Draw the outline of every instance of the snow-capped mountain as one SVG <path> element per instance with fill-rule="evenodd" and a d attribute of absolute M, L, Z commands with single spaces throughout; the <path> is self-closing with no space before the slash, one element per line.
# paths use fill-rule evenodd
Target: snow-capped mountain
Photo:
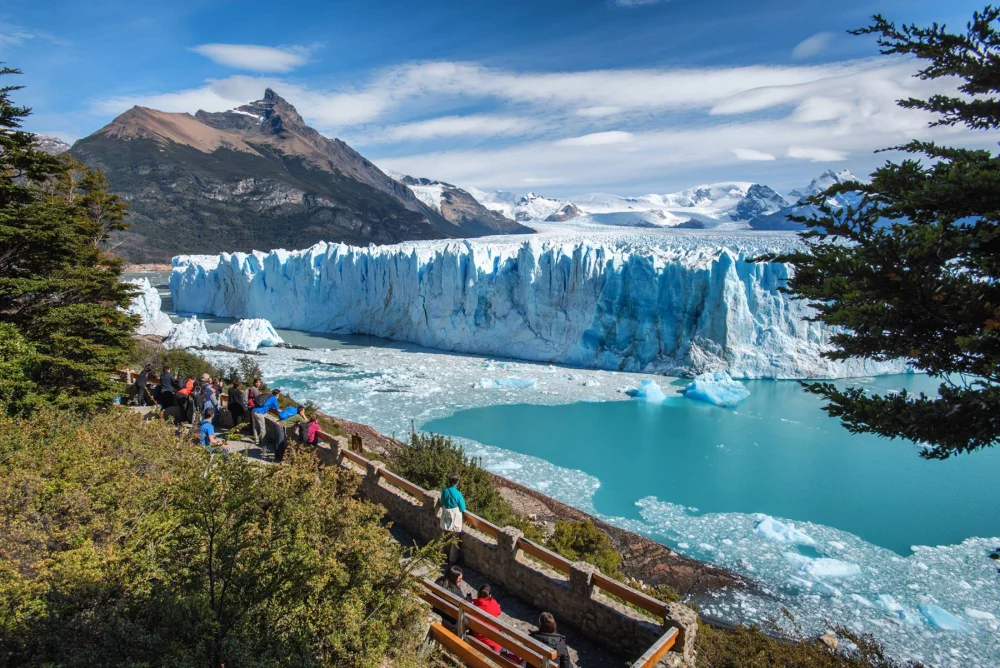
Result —
<path fill-rule="evenodd" d="M 786 200 L 769 186 L 754 184 L 748 190 L 745 197 L 736 205 L 730 215 L 733 220 L 751 220 L 761 215 L 773 213 L 787 206 Z"/>
<path fill-rule="evenodd" d="M 42 151 L 51 155 L 59 155 L 67 151 L 71 148 L 69 144 L 57 138 L 44 135 L 36 134 L 35 137 L 38 148 Z"/>
<path fill-rule="evenodd" d="M 793 199 L 792 203 L 772 211 L 764 212 L 748 220 L 749 228 L 757 230 L 800 230 L 806 226 L 788 219 L 789 215 L 810 217 L 822 215 L 818 206 L 802 202 L 807 198 L 820 194 L 833 185 L 850 181 L 860 181 L 849 170 L 835 172 L 828 170 L 811 181 L 809 185 L 789 192 L 789 198 Z M 859 196 L 854 193 L 843 193 L 826 199 L 826 204 L 834 209 L 858 203 Z"/>
<path fill-rule="evenodd" d="M 532 229 L 519 224 L 499 212 L 485 207 L 467 191 L 451 184 L 431 179 L 392 173 L 393 178 L 410 189 L 418 200 L 439 213 L 447 220 L 465 230 L 482 234 L 530 233 Z"/>

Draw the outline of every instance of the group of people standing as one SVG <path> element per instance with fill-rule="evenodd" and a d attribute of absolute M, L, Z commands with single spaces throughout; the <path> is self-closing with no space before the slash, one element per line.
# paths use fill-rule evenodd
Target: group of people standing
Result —
<path fill-rule="evenodd" d="M 159 383 L 150 391 L 154 371 L 147 365 L 137 377 L 132 391 L 139 405 L 147 405 L 153 401 L 163 408 L 163 417 L 177 423 L 198 424 L 198 440 L 206 447 L 228 449 L 224 441 L 216 437 L 217 430 L 230 431 L 248 422 L 251 436 L 255 444 L 262 448 L 267 432 L 267 414 L 272 411 L 278 414 L 279 420 L 275 425 L 274 462 L 281 463 L 287 449 L 290 429 L 300 442 L 316 445 L 319 439 L 320 425 L 316 414 L 307 417 L 303 406 L 291 406 L 281 411 L 279 404 L 280 390 L 274 389 L 270 393 L 262 392 L 262 380 L 256 377 L 246 388 L 238 379 L 233 379 L 227 390 L 224 380 L 204 373 L 198 381 L 189 376 L 183 382 L 174 376 L 169 366 L 165 366 L 159 377 Z M 223 392 L 228 400 L 224 408 L 222 400 Z"/>

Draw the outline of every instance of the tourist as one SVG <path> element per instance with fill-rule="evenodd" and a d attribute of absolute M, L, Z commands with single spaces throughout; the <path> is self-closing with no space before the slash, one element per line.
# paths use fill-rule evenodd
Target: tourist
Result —
<path fill-rule="evenodd" d="M 228 407 L 233 419 L 234 426 L 240 425 L 244 420 L 248 412 L 247 399 L 247 395 L 240 386 L 240 381 L 234 378 L 232 385 L 228 391 Z"/>
<path fill-rule="evenodd" d="M 461 587 L 464 577 L 462 569 L 457 566 L 451 566 L 444 575 L 438 578 L 435 583 L 439 586 L 445 589 L 459 598 L 465 598 L 465 594 L 463 594 Z"/>
<path fill-rule="evenodd" d="M 192 377 L 188 376 L 185 381 L 183 387 L 177 390 L 176 394 L 184 396 L 190 398 L 195 386 L 194 380 Z"/>
<path fill-rule="evenodd" d="M 573 668 L 573 664 L 570 658 L 565 636 L 558 634 L 556 622 L 553 615 L 548 612 L 543 612 L 539 618 L 538 627 L 537 631 L 530 632 L 530 636 L 539 641 L 556 650 L 558 663 L 558 668 Z"/>
<path fill-rule="evenodd" d="M 317 414 L 313 413 L 309 418 L 306 428 L 306 435 L 304 441 L 306 444 L 314 446 L 318 445 L 319 441 L 319 433 L 321 430 Z"/>
<path fill-rule="evenodd" d="M 228 446 L 215 437 L 215 429 L 212 423 L 215 413 L 210 407 L 204 413 L 199 428 L 199 439 L 202 445 L 208 448 L 212 446 L 221 446 L 223 450 L 228 450 Z"/>
<path fill-rule="evenodd" d="M 206 374 L 202 377 L 204 382 L 201 389 L 201 409 L 203 413 L 210 410 L 215 414 L 219 412 L 220 406 L 220 402 L 212 378 Z"/>
<path fill-rule="evenodd" d="M 169 366 L 164 366 L 159 379 L 159 387 L 161 392 L 164 391 L 174 392 L 174 379 Z"/>
<path fill-rule="evenodd" d="M 255 435 L 256 444 L 260 445 L 266 435 L 266 414 L 272 409 L 279 412 L 278 398 L 281 390 L 275 389 L 263 404 L 256 403 L 251 413 Z"/>
<path fill-rule="evenodd" d="M 305 410 L 303 406 L 297 406 L 291 415 L 282 419 L 278 426 L 278 443 L 275 450 L 274 463 L 281 463 L 287 448 L 288 434 L 288 430 L 295 427 L 295 425 L 306 423 Z M 284 411 L 280 415 L 285 416 Z"/>
<path fill-rule="evenodd" d="M 147 397 L 146 399 L 148 379 L 152 372 L 152 368 L 146 365 L 136 378 L 134 384 L 135 392 L 138 406 L 147 406 Z"/>
<path fill-rule="evenodd" d="M 260 396 L 260 392 L 261 378 L 255 378 L 252 382 L 247 391 L 247 408 L 251 411 L 261 403 Z M 259 442 L 260 438 L 256 432 L 256 423 L 251 418 L 251 433 L 255 442 Z"/>
<path fill-rule="evenodd" d="M 473 605 L 493 617 L 499 618 L 501 614 L 501 608 L 498 602 L 492 596 L 491 588 L 489 584 L 483 584 L 477 593 L 477 597 L 472 600 Z M 471 634 L 486 645 L 495 652 L 501 652 L 502 647 L 496 642 L 477 632 Z"/>
<path fill-rule="evenodd" d="M 448 484 L 441 493 L 440 504 L 442 509 L 441 516 L 441 529 L 453 538 L 448 547 L 448 564 L 457 563 L 461 555 L 460 546 L 460 536 L 463 529 L 463 515 L 466 510 L 466 504 L 462 493 L 458 490 L 459 476 L 455 473 L 448 475 Z"/>

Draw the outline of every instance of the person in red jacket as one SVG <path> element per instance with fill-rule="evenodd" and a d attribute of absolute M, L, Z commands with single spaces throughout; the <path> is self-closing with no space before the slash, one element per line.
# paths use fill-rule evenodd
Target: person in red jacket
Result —
<path fill-rule="evenodd" d="M 498 602 L 493 598 L 490 585 L 484 583 L 478 591 L 477 598 L 472 600 L 473 605 L 493 617 L 499 617 L 501 613 L 501 608 Z M 477 632 L 471 634 L 498 654 L 502 649 L 500 645 L 494 641 Z"/>

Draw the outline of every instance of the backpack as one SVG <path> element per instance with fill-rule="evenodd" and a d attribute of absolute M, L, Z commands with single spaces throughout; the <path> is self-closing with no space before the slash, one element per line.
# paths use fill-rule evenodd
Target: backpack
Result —
<path fill-rule="evenodd" d="M 253 392 L 248 389 L 247 394 L 247 402 L 248 408 L 255 408 L 254 396 Z"/>

